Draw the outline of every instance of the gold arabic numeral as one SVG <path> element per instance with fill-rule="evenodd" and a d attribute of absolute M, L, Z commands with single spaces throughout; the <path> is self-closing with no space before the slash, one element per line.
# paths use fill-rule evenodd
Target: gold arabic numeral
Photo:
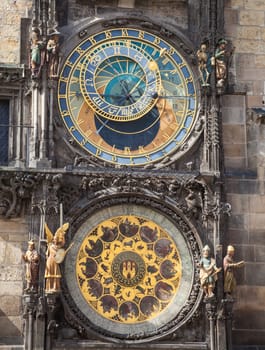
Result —
<path fill-rule="evenodd" d="M 99 148 L 98 147 L 95 155 L 96 156 L 100 156 L 102 154 L 102 150 Z"/>
<path fill-rule="evenodd" d="M 115 153 L 115 145 L 113 145 L 112 148 L 111 153 L 112 151 L 112 160 L 113 162 L 117 162 L 117 157 Z"/>
<path fill-rule="evenodd" d="M 145 156 L 147 161 L 149 162 L 152 161 L 152 160 L 149 154 L 146 154 Z"/>
<path fill-rule="evenodd" d="M 94 132 L 90 129 L 89 129 L 84 133 L 87 138 L 89 138 L 93 133 Z"/>
<path fill-rule="evenodd" d="M 157 45 L 161 42 L 160 38 L 156 37 L 154 41 L 154 44 Z"/>
<path fill-rule="evenodd" d="M 78 71 L 82 70 L 83 66 L 84 65 L 80 62 L 78 62 L 77 66 L 76 64 L 76 69 L 80 70 Z"/>
<path fill-rule="evenodd" d="M 141 154 L 145 152 L 144 147 L 145 146 L 139 146 L 138 149 L 139 153 L 141 153 Z"/>
<path fill-rule="evenodd" d="M 108 39 L 112 38 L 112 34 L 111 31 L 106 31 L 105 34 L 107 39 Z"/>
<path fill-rule="evenodd" d="M 166 65 L 169 61 L 170 60 L 166 57 L 162 62 L 163 65 Z"/>
<path fill-rule="evenodd" d="M 135 164 L 134 161 L 133 157 L 130 157 L 130 163 L 131 165 Z"/>
<path fill-rule="evenodd" d="M 144 32 L 143 31 L 139 31 L 138 38 L 140 39 L 144 39 Z"/>
<path fill-rule="evenodd" d="M 79 83 L 79 78 L 74 76 L 71 77 L 71 82 L 72 84 L 77 83 Z"/>
<path fill-rule="evenodd" d="M 77 122 L 78 125 L 82 125 L 85 121 L 84 119 L 78 119 Z"/>
<path fill-rule="evenodd" d="M 128 31 L 126 28 L 122 28 L 122 36 L 129 36 Z"/>
<path fill-rule="evenodd" d="M 83 138 L 80 144 L 82 145 L 80 146 L 84 146 L 85 145 L 87 141 L 84 139 Z"/>
<path fill-rule="evenodd" d="M 75 130 L 76 132 L 76 127 L 75 126 L 71 126 L 69 130 L 69 131 L 73 133 Z"/>
<path fill-rule="evenodd" d="M 68 81 L 68 77 L 61 76 L 60 79 L 61 82 L 63 82 L 67 83 Z"/>
<path fill-rule="evenodd" d="M 186 83 L 194 82 L 193 81 L 193 80 L 191 76 L 190 75 L 187 79 L 186 77 Z"/>
<path fill-rule="evenodd" d="M 73 67 L 74 63 L 73 65 L 73 62 L 69 61 L 66 61 L 65 65 L 67 65 L 71 67 Z"/>
<path fill-rule="evenodd" d="M 65 117 L 69 116 L 69 112 L 66 110 L 65 110 L 61 112 L 61 116 L 64 117 Z"/>
<path fill-rule="evenodd" d="M 174 49 L 173 48 L 169 48 L 171 49 L 167 50 L 167 54 L 171 56 L 174 54 Z"/>
<path fill-rule="evenodd" d="M 76 51 L 81 55 L 86 51 L 80 48 L 82 47 L 77 47 Z"/>
<path fill-rule="evenodd" d="M 124 152 L 126 155 L 130 155 L 131 153 L 131 148 L 129 147 L 124 147 Z"/>
<path fill-rule="evenodd" d="M 162 137 L 166 138 L 164 139 L 167 140 L 171 137 L 164 131 L 162 135 Z"/>
<path fill-rule="evenodd" d="M 97 42 L 94 37 L 90 37 L 90 40 L 93 45 L 97 44 Z"/>

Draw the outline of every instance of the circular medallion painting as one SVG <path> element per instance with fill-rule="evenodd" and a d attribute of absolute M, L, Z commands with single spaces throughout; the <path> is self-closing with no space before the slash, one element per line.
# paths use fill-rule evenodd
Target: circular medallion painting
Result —
<path fill-rule="evenodd" d="M 132 334 L 134 338 L 143 338 L 147 335 L 153 334 L 169 324 L 176 325 L 175 319 L 186 304 L 193 284 L 194 276 L 194 265 L 188 242 L 184 236 L 174 224 L 162 214 L 145 207 L 127 204 L 123 206 L 119 205 L 102 210 L 91 217 L 80 227 L 74 238 L 74 245 L 66 256 L 65 263 L 65 276 L 66 286 L 70 293 L 74 306 L 78 309 L 82 319 L 86 318 L 93 329 L 107 335 L 129 340 Z"/>
<path fill-rule="evenodd" d="M 89 306 L 103 317 L 116 322 L 137 323 L 152 319 L 169 306 L 178 289 L 182 273 L 182 264 L 176 244 L 166 231 L 158 224 L 143 217 L 134 215 L 123 215 L 103 221 L 89 232 L 81 244 L 76 262 L 76 270 L 79 289 Z"/>

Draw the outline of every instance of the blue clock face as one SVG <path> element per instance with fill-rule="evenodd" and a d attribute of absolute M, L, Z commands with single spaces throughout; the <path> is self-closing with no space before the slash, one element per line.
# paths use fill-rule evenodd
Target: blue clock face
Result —
<path fill-rule="evenodd" d="M 191 134 L 197 115 L 197 98 L 196 89 L 192 72 L 183 57 L 167 42 L 153 34 L 141 30 L 128 28 L 120 28 L 105 31 L 88 38 L 76 47 L 65 62 L 59 79 L 58 90 L 58 99 L 60 112 L 66 126 L 74 139 L 88 152 L 101 160 L 115 165 L 138 166 L 143 166 L 150 163 L 158 163 L 166 157 L 175 154 Z"/>

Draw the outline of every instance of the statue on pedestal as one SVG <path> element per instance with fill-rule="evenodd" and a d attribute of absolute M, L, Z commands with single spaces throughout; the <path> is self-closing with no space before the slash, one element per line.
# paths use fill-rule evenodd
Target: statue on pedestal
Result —
<path fill-rule="evenodd" d="M 45 293 L 55 293 L 60 292 L 60 281 L 62 276 L 60 269 L 59 264 L 63 262 L 66 252 L 63 248 L 65 244 L 65 234 L 69 226 L 69 223 L 66 223 L 59 227 L 54 236 L 48 227 L 45 222 L 45 230 L 47 238 L 48 248 L 47 246 L 46 257 L 45 282 Z"/>
<path fill-rule="evenodd" d="M 224 276 L 224 292 L 229 295 L 230 295 L 235 291 L 236 285 L 236 280 L 234 274 L 234 270 L 236 269 L 244 266 L 244 261 L 240 261 L 236 263 L 234 262 L 233 258 L 235 250 L 233 246 L 229 245 L 227 248 L 227 254 L 224 258 L 223 260 Z"/>
<path fill-rule="evenodd" d="M 25 261 L 26 265 L 26 277 L 27 285 L 25 291 L 28 292 L 32 291 L 33 292 L 37 292 L 38 287 L 39 269 L 39 255 L 36 249 L 35 248 L 35 244 L 33 240 L 29 240 L 31 241 L 28 241 L 28 249 L 25 254 L 22 255 L 22 259 Z"/>
<path fill-rule="evenodd" d="M 47 51 L 48 72 L 48 77 L 51 79 L 56 78 L 58 77 L 59 59 L 59 38 L 60 32 L 56 31 L 54 31 L 54 32 L 50 34 L 50 37 L 47 43 L 46 49 Z"/>
<path fill-rule="evenodd" d="M 221 268 L 217 268 L 216 265 L 215 259 L 210 257 L 210 249 L 208 245 L 205 245 L 203 249 L 203 256 L 201 260 L 199 265 L 200 269 L 200 280 L 201 286 L 205 294 L 205 299 L 210 298 L 214 296 L 214 292 L 215 284 L 217 279 L 217 275 L 221 270 Z"/>
<path fill-rule="evenodd" d="M 211 65 L 210 56 L 208 50 L 208 43 L 206 42 L 202 42 L 200 48 L 197 52 L 198 66 L 200 74 L 200 78 L 202 86 L 209 86 L 209 78 L 211 71 Z"/>

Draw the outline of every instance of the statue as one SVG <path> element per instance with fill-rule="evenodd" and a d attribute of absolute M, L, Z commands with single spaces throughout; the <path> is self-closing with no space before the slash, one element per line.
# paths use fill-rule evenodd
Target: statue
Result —
<path fill-rule="evenodd" d="M 208 46 L 206 42 L 202 42 L 200 48 L 197 52 L 197 55 L 199 67 L 200 76 L 201 80 L 202 86 L 208 86 L 210 85 L 209 82 L 208 82 L 211 71 L 211 65 L 210 58 L 208 50 Z"/>
<path fill-rule="evenodd" d="M 46 48 L 47 52 L 48 72 L 48 77 L 52 79 L 58 77 L 59 57 L 59 38 L 60 32 L 56 31 L 52 33 L 51 32 Z"/>
<path fill-rule="evenodd" d="M 210 257 L 210 249 L 208 245 L 206 245 L 203 249 L 203 256 L 201 260 L 199 265 L 200 269 L 200 282 L 206 298 L 210 298 L 214 296 L 213 290 L 214 290 L 216 279 L 217 281 L 217 275 L 221 270 L 221 268 L 217 268 L 216 266 L 215 259 Z"/>
<path fill-rule="evenodd" d="M 25 291 L 32 291 L 37 292 L 38 287 L 39 267 L 39 255 L 36 249 L 35 248 L 35 244 L 33 240 L 29 240 L 31 241 L 28 241 L 28 249 L 25 254 L 22 255 L 23 260 L 26 262 L 26 277 L 27 285 Z"/>
<path fill-rule="evenodd" d="M 65 233 L 69 226 L 69 223 L 65 223 L 65 224 L 58 228 L 54 236 L 45 222 L 45 230 L 47 238 L 48 248 L 47 246 L 46 257 L 45 280 L 45 292 L 48 293 L 60 292 L 60 280 L 62 276 L 60 269 L 59 264 L 63 262 L 65 255 L 67 251 L 63 248 L 65 244 Z"/>
<path fill-rule="evenodd" d="M 42 64 L 42 50 L 44 46 L 44 44 L 39 38 L 39 32 L 35 31 L 32 32 L 31 45 L 31 56 L 30 61 L 32 77 L 34 78 L 38 78 L 40 73 L 40 71 Z"/>
<path fill-rule="evenodd" d="M 217 82 L 217 84 L 216 82 L 217 87 L 223 87 L 226 79 L 227 77 L 227 69 L 225 57 L 226 55 L 226 49 L 227 41 L 224 39 L 220 39 L 218 42 L 217 47 L 215 53 L 216 76 Z"/>
<path fill-rule="evenodd" d="M 234 254 L 235 250 L 233 246 L 229 245 L 227 248 L 227 254 L 224 258 L 223 260 L 224 276 L 224 292 L 229 295 L 233 293 L 235 291 L 236 285 L 236 280 L 234 274 L 234 269 L 236 269 L 244 266 L 244 261 L 242 261 L 235 263 L 233 259 Z"/>

